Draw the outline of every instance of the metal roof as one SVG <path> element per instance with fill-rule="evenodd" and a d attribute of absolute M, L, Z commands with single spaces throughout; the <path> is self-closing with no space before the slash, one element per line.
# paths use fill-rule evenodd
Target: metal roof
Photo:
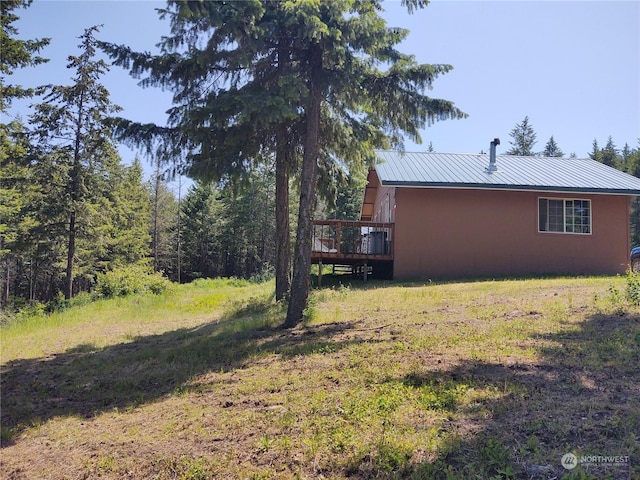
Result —
<path fill-rule="evenodd" d="M 490 173 L 486 170 L 489 165 L 489 154 L 414 153 L 390 151 L 380 151 L 376 154 L 382 162 L 375 167 L 381 184 L 385 186 L 416 187 L 465 188 L 597 193 L 631 195 L 640 195 L 640 179 L 590 159 L 500 155 L 496 156 L 497 171 Z"/>

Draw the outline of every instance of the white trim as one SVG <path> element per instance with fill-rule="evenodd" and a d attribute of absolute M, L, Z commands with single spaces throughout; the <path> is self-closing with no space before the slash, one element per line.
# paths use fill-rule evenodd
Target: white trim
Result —
<path fill-rule="evenodd" d="M 392 188 L 408 188 L 431 189 L 464 190 L 480 190 L 496 192 L 496 191 L 519 192 L 531 192 L 539 194 L 552 194 L 575 195 L 600 195 L 621 196 L 636 197 L 640 196 L 636 193 L 610 192 L 559 190 L 551 190 L 528 188 L 515 188 L 517 187 L 502 188 L 498 187 L 490 188 L 483 186 L 451 186 L 415 185 L 408 185 L 386 184 L 381 182 L 381 186 Z"/>
<path fill-rule="evenodd" d="M 551 197 L 539 196 L 537 199 L 537 219 L 536 217 L 537 232 L 543 234 L 579 235 L 580 236 L 591 236 L 593 233 L 593 219 L 592 200 L 586 198 L 564 197 Z M 566 201 L 583 201 L 589 203 L 589 232 L 585 233 L 577 232 L 566 232 L 567 225 L 566 218 Z M 540 199 L 549 200 L 562 201 L 563 225 L 564 231 L 556 231 L 540 230 Z"/>

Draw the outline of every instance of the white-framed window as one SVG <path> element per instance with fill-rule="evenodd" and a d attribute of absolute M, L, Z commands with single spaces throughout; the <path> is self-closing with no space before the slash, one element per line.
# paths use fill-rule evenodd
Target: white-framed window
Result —
<path fill-rule="evenodd" d="M 538 198 L 538 212 L 538 228 L 539 232 L 582 234 L 592 234 L 591 211 L 591 201 L 582 199 Z"/>

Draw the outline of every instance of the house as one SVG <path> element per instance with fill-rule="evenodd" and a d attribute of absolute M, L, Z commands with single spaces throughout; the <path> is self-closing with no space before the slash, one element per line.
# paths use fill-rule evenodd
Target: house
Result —
<path fill-rule="evenodd" d="M 364 272 L 379 269 L 395 279 L 421 279 L 538 274 L 623 274 L 629 266 L 630 236 L 630 204 L 633 197 L 640 194 L 640 180 L 617 170 L 590 159 L 511 156 L 494 154 L 498 139 L 491 143 L 490 154 L 463 154 L 378 152 L 379 164 L 370 169 L 361 212 L 361 222 L 354 222 L 353 227 L 376 239 L 377 246 L 359 249 L 350 261 L 350 265 L 364 265 Z M 334 259 L 313 259 L 317 263 L 338 263 L 340 254 L 336 251 Z"/>
<path fill-rule="evenodd" d="M 640 195 L 640 180 L 590 159 L 496 156 L 494 140 L 490 155 L 379 152 L 380 164 L 370 171 L 360 220 L 394 223 L 394 245 L 393 277 L 398 279 L 558 273 L 575 274 L 621 274 L 628 268 L 630 245 L 630 204 L 632 196 Z"/>

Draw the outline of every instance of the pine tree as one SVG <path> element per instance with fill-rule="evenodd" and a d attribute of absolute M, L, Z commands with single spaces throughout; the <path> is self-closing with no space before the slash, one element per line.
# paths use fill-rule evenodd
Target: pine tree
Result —
<path fill-rule="evenodd" d="M 610 135 L 605 146 L 601 151 L 600 161 L 606 165 L 614 168 L 618 168 L 618 151 L 613 140 Z"/>
<path fill-rule="evenodd" d="M 178 204 L 177 198 L 170 188 L 161 172 L 157 169 L 152 180 L 149 185 L 150 194 L 149 199 L 151 218 L 149 222 L 149 234 L 151 238 L 152 255 L 154 271 L 163 273 L 173 281 L 177 281 L 177 259 L 175 253 L 177 249 L 177 236 Z"/>
<path fill-rule="evenodd" d="M 14 98 L 27 98 L 33 96 L 35 90 L 6 83 L 6 76 L 11 74 L 17 69 L 45 63 L 49 60 L 36 54 L 50 43 L 50 39 L 22 40 L 17 38 L 18 30 L 12 24 L 20 18 L 13 11 L 18 8 L 26 8 L 31 4 L 31 0 L 1 0 L 0 5 L 0 42 L 2 53 L 0 57 L 0 112 L 4 112 Z"/>
<path fill-rule="evenodd" d="M 290 69 L 292 53 L 288 45 L 288 31 L 276 14 L 278 2 L 247 1 L 234 3 L 214 2 L 173 2 L 162 14 L 171 17 L 172 35 L 161 41 L 162 55 L 155 57 L 145 54 L 132 53 L 126 46 L 102 45 L 118 64 L 129 67 L 133 76 L 150 72 L 143 85 L 166 86 L 173 85 L 176 91 L 170 122 L 175 128 L 150 127 L 121 122 L 121 132 L 137 143 L 159 144 L 157 153 L 165 154 L 170 161 L 175 150 L 184 151 L 191 147 L 200 153 L 186 156 L 188 175 L 202 180 L 218 182 L 227 174 L 235 180 L 247 173 L 247 159 L 275 153 L 278 207 L 276 212 L 277 238 L 276 299 L 283 298 L 289 287 L 289 176 L 296 168 L 296 151 L 298 130 L 292 122 L 299 114 L 295 92 L 303 89 L 302 83 Z M 254 28 L 261 32 L 258 42 L 256 36 L 248 33 L 248 26 L 257 23 L 258 17 L 262 23 Z M 188 55 L 182 55 L 176 52 L 181 45 L 187 45 Z M 208 36 L 206 48 L 202 48 L 199 39 Z M 219 86 L 226 81 L 228 90 Z"/>
<path fill-rule="evenodd" d="M 24 209 L 32 199 L 33 190 L 26 158 L 30 147 L 22 120 L 18 119 L 7 124 L 0 122 L 0 285 L 3 289 L 0 293 L 0 306 L 7 305 L 11 291 L 11 272 L 16 270 L 19 261 L 15 253 L 21 232 L 33 219 L 24 213 Z M 0 118 L 4 119 L 4 114 L 14 98 L 31 98 L 35 90 L 8 83 L 7 77 L 19 69 L 34 66 L 49 61 L 37 54 L 49 43 L 50 39 L 23 40 L 18 38 L 18 29 L 12 24 L 20 18 L 13 12 L 19 8 L 27 8 L 32 2 L 28 0 L 1 0 L 0 5 Z"/>
<path fill-rule="evenodd" d="M 275 176 L 266 166 L 258 166 L 250 171 L 250 176 L 247 182 L 235 187 L 229 184 L 225 185 L 222 189 L 221 201 L 224 205 L 224 221 L 221 231 L 221 242 L 225 247 L 226 262 L 224 276 L 232 275 L 247 278 L 258 275 L 275 264 L 275 226 L 274 221 L 275 199 Z M 256 205 L 260 205 L 260 210 L 255 209 Z"/>
<path fill-rule="evenodd" d="M 564 155 L 563 151 L 560 148 L 555 141 L 553 135 L 552 135 L 546 145 L 541 155 L 545 157 L 563 157 Z"/>
<path fill-rule="evenodd" d="M 333 139 L 338 139 L 334 148 L 340 158 L 366 159 L 373 156 L 373 148 L 389 145 L 401 146 L 404 134 L 420 141 L 419 129 L 432 121 L 460 117 L 464 115 L 449 102 L 429 98 L 422 92 L 430 87 L 434 79 L 453 68 L 447 65 L 418 65 L 413 58 L 396 51 L 395 46 L 409 33 L 405 30 L 388 28 L 376 13 L 381 7 L 379 2 L 332 2 L 316 4 L 305 3 L 292 10 L 300 25 L 298 42 L 308 86 L 308 93 L 305 111 L 306 130 L 301 171 L 301 190 L 291 295 L 285 325 L 291 327 L 300 322 L 308 299 L 312 229 L 312 213 L 315 197 L 318 158 L 322 156 L 321 146 L 331 142 L 322 134 L 328 124 L 337 134 Z M 341 136 L 348 129 L 355 133 L 353 143 Z M 374 66 L 386 62 L 390 67 L 383 73 Z M 419 5 L 414 2 L 406 2 L 410 10 Z M 322 116 L 324 103 L 328 117 Z M 352 163 L 357 169 L 358 161 Z"/>
<path fill-rule="evenodd" d="M 40 89 L 44 95 L 43 102 L 37 105 L 31 119 L 31 123 L 36 126 L 36 134 L 42 144 L 47 144 L 53 155 L 51 158 L 61 159 L 61 167 L 66 168 L 66 188 L 62 200 L 67 217 L 67 255 L 64 290 L 65 297 L 70 298 L 73 294 L 73 283 L 78 232 L 82 232 L 86 219 L 88 201 L 95 192 L 91 187 L 91 182 L 97 177 L 92 177 L 103 158 L 107 158 L 112 147 L 108 117 L 120 109 L 109 101 L 109 92 L 97 81 L 109 68 L 103 60 L 95 60 L 96 42 L 94 35 L 99 27 L 90 27 L 80 37 L 81 56 L 69 56 L 68 68 L 75 70 L 74 84 L 67 86 L 54 86 Z"/>
<path fill-rule="evenodd" d="M 602 162 L 602 153 L 599 147 L 598 143 L 596 139 L 594 139 L 592 143 L 592 150 L 590 154 L 589 152 L 589 157 L 593 160 L 595 160 L 599 162 Z"/>
<path fill-rule="evenodd" d="M 4 125 L 0 129 L 0 288 L 0 307 L 8 304 L 11 293 L 11 278 L 15 276 L 10 273 L 16 269 L 17 255 L 21 254 L 22 240 L 22 234 L 31 227 L 34 220 L 28 212 L 29 205 L 36 201 L 37 190 L 34 186 L 31 172 L 29 168 L 28 155 L 30 147 L 26 133 L 26 128 L 21 122 L 17 120 Z"/>
<path fill-rule="evenodd" d="M 627 172 L 629 171 L 629 167 L 633 160 L 634 150 L 626 142 L 624 146 L 620 153 L 620 162 L 619 166 L 620 170 Z"/>
<path fill-rule="evenodd" d="M 626 143 L 624 151 L 626 172 L 639 178 L 640 178 L 640 139 L 638 139 L 638 143 L 636 147 L 632 149 L 627 147 Z M 630 223 L 631 231 L 631 245 L 636 246 L 640 245 L 640 198 L 636 197 L 631 204 L 631 219 Z"/>
<path fill-rule="evenodd" d="M 597 140 L 594 139 L 592 146 L 592 152 L 589 154 L 590 158 L 611 167 L 624 170 L 623 164 L 624 160 L 619 156 L 617 147 L 615 145 L 611 136 L 609 136 L 605 147 L 599 148 Z"/>
<path fill-rule="evenodd" d="M 148 200 L 150 193 L 143 183 L 143 170 L 138 158 L 129 166 L 123 165 L 119 160 L 111 165 L 108 174 L 103 176 L 105 183 L 102 187 L 103 193 L 104 217 L 106 244 L 105 261 L 100 271 L 111 270 L 117 267 L 143 262 L 149 258 L 151 253 L 151 239 L 149 231 L 150 205 Z"/>
<path fill-rule="evenodd" d="M 311 219 L 317 193 L 330 195 L 344 175 L 338 172 L 346 166 L 350 171 L 363 170 L 372 158 L 374 149 L 401 145 L 405 134 L 415 140 L 420 140 L 419 130 L 433 121 L 465 116 L 450 102 L 423 95 L 435 78 L 451 69 L 449 65 L 418 65 L 412 56 L 402 54 L 394 48 L 409 34 L 405 29 L 389 28 L 377 13 L 382 8 L 381 1 L 283 2 L 254 0 L 243 2 L 174 2 L 163 13 L 171 17 L 172 35 L 161 42 L 163 54 L 159 56 L 134 53 L 125 46 L 102 45 L 117 63 L 129 69 L 133 75 L 149 74 L 142 84 L 175 88 L 174 107 L 169 114 L 170 129 L 122 123 L 121 132 L 138 142 L 150 144 L 159 137 L 165 152 L 186 151 L 186 170 L 193 176 L 218 180 L 226 176 L 232 181 L 248 177 L 249 165 L 276 156 L 277 231 L 289 230 L 281 225 L 289 218 L 285 209 L 289 173 L 299 178 L 300 194 L 291 296 L 287 325 L 298 323 L 308 296 L 311 240 Z M 427 3 L 419 0 L 406 0 L 410 11 Z M 283 272 L 277 260 L 277 283 Z M 284 250 L 280 240 L 278 255 Z"/>
<path fill-rule="evenodd" d="M 190 189 L 181 205 L 184 221 L 181 230 L 183 240 L 182 245 L 183 259 L 185 267 L 185 273 L 184 278 L 189 281 L 199 278 L 208 278 L 219 276 L 225 257 L 220 241 L 220 232 L 223 219 L 223 205 L 220 199 L 220 193 L 213 185 L 200 182 Z"/>
<path fill-rule="evenodd" d="M 506 152 L 507 155 L 530 156 L 536 155 L 533 149 L 536 142 L 536 134 L 532 126 L 530 125 L 528 116 L 525 116 L 522 122 L 516 125 L 509 134 L 512 139 L 508 142 L 513 146 Z"/>

